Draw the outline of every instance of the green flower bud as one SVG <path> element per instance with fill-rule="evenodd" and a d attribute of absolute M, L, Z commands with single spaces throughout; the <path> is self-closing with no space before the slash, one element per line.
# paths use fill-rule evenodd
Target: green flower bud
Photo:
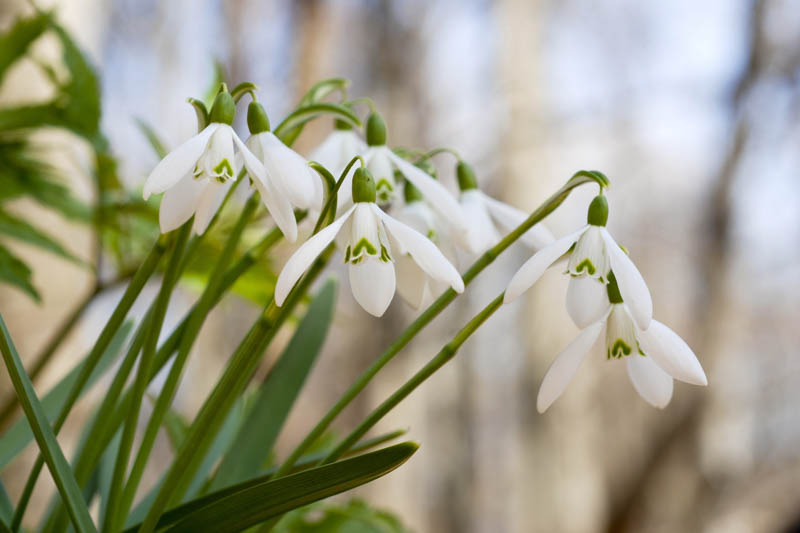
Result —
<path fill-rule="evenodd" d="M 587 222 L 591 225 L 604 227 L 606 225 L 608 217 L 608 205 L 606 197 L 602 194 L 595 197 L 592 201 L 588 209 Z"/>
<path fill-rule="evenodd" d="M 253 101 L 248 105 L 247 122 L 250 133 L 253 135 L 264 132 L 270 132 L 270 123 L 266 112 L 263 106 L 259 102 Z"/>
<path fill-rule="evenodd" d="M 409 204 L 416 201 L 420 201 L 424 198 L 421 192 L 410 182 L 406 179 L 404 186 L 404 193 L 405 203 Z"/>
<path fill-rule="evenodd" d="M 235 105 L 232 95 L 226 90 L 222 90 L 215 98 L 210 114 L 210 123 L 222 123 L 232 125 L 234 120 L 235 112 Z"/>
<path fill-rule="evenodd" d="M 352 125 L 348 122 L 344 120 L 339 119 L 335 119 L 334 126 L 336 130 L 352 130 Z"/>
<path fill-rule="evenodd" d="M 365 168 L 357 168 L 353 176 L 352 189 L 352 195 L 354 203 L 363 202 L 376 202 L 376 186 L 371 172 Z"/>
<path fill-rule="evenodd" d="M 378 146 L 385 145 L 387 136 L 385 120 L 376 112 L 372 112 L 368 118 L 366 128 L 366 138 L 368 146 Z"/>
<path fill-rule="evenodd" d="M 473 170 L 471 166 L 462 160 L 459 160 L 456 169 L 459 187 L 461 191 L 465 191 L 478 188 L 476 178 Z"/>
<path fill-rule="evenodd" d="M 607 290 L 608 298 L 610 303 L 615 304 L 624 303 L 613 271 L 609 271 L 608 277 Z"/>

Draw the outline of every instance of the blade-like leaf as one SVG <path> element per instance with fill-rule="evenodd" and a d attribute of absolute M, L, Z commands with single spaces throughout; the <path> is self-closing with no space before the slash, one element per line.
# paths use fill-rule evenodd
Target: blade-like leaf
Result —
<path fill-rule="evenodd" d="M 0 84 L 6 72 L 10 66 L 24 55 L 31 43 L 37 39 L 48 27 L 49 15 L 45 14 L 40 14 L 33 17 L 19 19 L 7 32 L 0 36 Z"/>
<path fill-rule="evenodd" d="M 33 438 L 33 434 L 26 418 L 21 418 L 0 437 L 0 471 L 20 452 L 24 449 Z M 81 368 L 85 363 L 85 359 L 77 365 L 42 398 L 41 403 L 45 415 L 50 422 L 55 418 L 80 372 Z M 88 390 L 91 386 L 114 362 L 119 354 L 132 327 L 132 323 L 128 322 L 122 326 L 115 336 L 90 377 L 84 391 Z"/>
<path fill-rule="evenodd" d="M 302 98 L 300 104 L 301 107 L 307 105 L 318 102 L 331 93 L 338 90 L 344 93 L 349 85 L 349 80 L 342 78 L 331 78 L 322 80 L 313 85 Z"/>
<path fill-rule="evenodd" d="M 0 234 L 4 234 L 21 241 L 31 244 L 60 256 L 78 264 L 86 264 L 84 262 L 69 252 L 60 244 L 48 235 L 33 226 L 27 222 L 14 216 L 0 208 Z"/>
<path fill-rule="evenodd" d="M 234 445 L 224 458 L 212 484 L 212 489 L 220 488 L 245 480 L 262 467 L 269 456 L 280 431 L 320 351 L 327 334 L 333 314 L 336 292 L 336 284 L 328 282 L 315 298 L 286 348 L 260 387 L 255 404 L 236 438 Z"/>
<path fill-rule="evenodd" d="M 89 514 L 85 501 L 68 463 L 58 443 L 48 420 L 12 342 L 4 321 L 0 315 L 0 350 L 22 407 L 32 427 L 38 446 L 66 506 L 76 531 L 80 533 L 97 533 L 96 529 Z"/>
<path fill-rule="evenodd" d="M 32 272 L 28 266 L 22 261 L 11 253 L 8 249 L 0 245 L 0 282 L 6 282 L 20 289 L 26 293 L 38 303 L 40 300 L 40 296 L 33 285 L 31 280 Z"/>
<path fill-rule="evenodd" d="M 0 524 L 10 524 L 13 514 L 13 505 L 8 495 L 4 485 L 0 479 Z"/>
<path fill-rule="evenodd" d="M 173 526 L 166 530 L 171 533 L 185 532 L 200 533 L 237 532 L 298 507 L 317 501 L 367 483 L 388 473 L 404 463 L 419 448 L 416 443 L 406 442 L 371 453 L 273 480 L 252 480 L 241 484 L 245 487 L 238 491 L 236 486 L 211 494 L 175 508 L 162 515 L 157 527 Z M 138 531 L 138 525 L 125 531 L 131 533 Z"/>

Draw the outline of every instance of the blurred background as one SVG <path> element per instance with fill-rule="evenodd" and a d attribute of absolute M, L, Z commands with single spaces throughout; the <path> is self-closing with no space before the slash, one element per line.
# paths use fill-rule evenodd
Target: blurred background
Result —
<path fill-rule="evenodd" d="M 578 333 L 564 310 L 566 278 L 552 271 L 523 299 L 500 310 L 462 349 L 458 356 L 387 417 L 375 431 L 406 428 L 422 449 L 400 470 L 354 493 L 399 516 L 410 529 L 421 532 L 800 532 L 800 361 L 798 352 L 800 307 L 800 4 L 789 0 L 639 2 L 635 0 L 358 1 L 66 0 L 45 2 L 93 60 L 102 76 L 102 126 L 127 187 L 139 188 L 157 160 L 135 120 L 147 121 L 172 148 L 194 132 L 196 118 L 184 99 L 206 92 L 219 62 L 229 83 L 253 80 L 274 122 L 283 116 L 316 80 L 337 75 L 351 79 L 351 95 L 371 95 L 389 123 L 389 145 L 454 148 L 476 167 L 483 190 L 522 209 L 533 210 L 579 168 L 600 169 L 611 178 L 609 229 L 629 250 L 651 288 L 657 318 L 674 329 L 694 348 L 710 379 L 707 389 L 676 383 L 673 401 L 663 412 L 649 407 L 632 389 L 621 361 L 607 361 L 597 346 L 561 399 L 544 416 L 536 413 L 534 397 L 551 359 Z M 321 357 L 279 443 L 279 454 L 290 451 L 339 395 L 415 315 L 398 297 L 381 321 L 362 313 L 342 290 L 338 317 Z M 93 290 L 88 271 L 28 246 L 8 245 L 32 266 L 41 305 L 8 286 L 0 286 L 0 308 L 25 358 L 38 352 L 75 304 Z M 439 350 L 452 334 L 502 289 L 531 251 L 516 244 L 382 373 L 335 425 L 344 433 Z M 223 301 L 207 323 L 176 401 L 176 410 L 192 416 L 258 308 L 232 296 Z M 37 385 L 44 391 L 90 346 L 121 291 L 114 287 L 98 295 Z M 41 139 L 78 197 L 90 198 L 93 192 L 85 176 L 93 162 L 81 140 L 53 131 Z M 24 203 L 15 208 L 32 215 L 74 254 L 91 260 L 92 244 L 89 230 Z M 47 95 L 41 73 L 29 60 L 10 71 L 0 91 L 0 104 L 19 104 Z M 574 193 L 545 223 L 559 237 L 582 224 L 594 187 Z M 35 454 L 31 449 L 1 475 L 16 500 Z M 306 129 L 296 146 L 305 155 L 332 129 L 328 119 Z M 21 0 L 2 0 L 0 31 L 33 10 Z M 198 294 L 187 286 L 169 313 L 176 320 Z M 455 190 L 452 157 L 436 158 L 443 181 Z M 82 422 L 75 416 L 61 434 L 65 447 L 73 447 Z M 41 480 L 34 501 L 42 510 L 53 490 L 49 479 Z M 84 414 L 103 397 L 103 381 L 81 404 Z M 13 392 L 4 375 L 0 387 L 4 397 Z M 48 55 L 47 42 L 31 54 Z"/>

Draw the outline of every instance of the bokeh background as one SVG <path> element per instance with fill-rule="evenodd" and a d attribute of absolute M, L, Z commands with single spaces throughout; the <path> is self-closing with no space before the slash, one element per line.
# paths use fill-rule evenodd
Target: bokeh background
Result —
<path fill-rule="evenodd" d="M 707 389 L 676 383 L 674 401 L 662 411 L 651 408 L 636 395 L 621 364 L 595 350 L 565 394 L 544 416 L 535 411 L 536 392 L 549 363 L 577 332 L 564 310 L 565 278 L 552 271 L 523 300 L 500 310 L 463 348 L 459 355 L 380 424 L 379 431 L 406 427 L 422 448 L 405 467 L 355 493 L 399 516 L 418 532 L 767 532 L 800 530 L 800 361 L 798 352 L 800 309 L 800 5 L 790 0 L 641 2 L 634 0 L 360 1 L 66 0 L 49 2 L 102 73 L 103 124 L 128 186 L 138 188 L 157 160 L 134 120 L 143 118 L 173 147 L 195 130 L 194 114 L 184 98 L 205 93 L 219 61 L 232 84 L 251 79 L 274 120 L 283 116 L 313 82 L 328 76 L 352 79 L 351 95 L 371 95 L 388 121 L 390 144 L 423 147 L 452 146 L 474 165 L 488 194 L 530 211 L 580 168 L 602 169 L 612 180 L 610 229 L 629 250 L 652 290 L 656 316 L 683 336 L 695 350 L 710 379 Z M 349 384 L 415 315 L 398 298 L 381 321 L 365 315 L 342 294 L 338 320 L 278 448 L 286 454 Z M 499 292 L 530 251 L 516 244 L 387 369 L 336 423 L 344 432 L 431 357 L 456 329 Z M 0 286 L 0 309 L 25 355 L 37 352 L 65 314 L 90 290 L 87 271 L 23 246 L 13 248 L 32 262 L 44 302 L 39 306 L 14 290 Z M 224 301 L 206 326 L 176 401 L 177 410 L 192 415 L 257 308 L 234 297 Z M 100 294 L 37 386 L 44 390 L 90 346 L 120 290 Z M 81 197 L 93 194 L 84 176 L 90 161 L 80 141 L 55 133 L 48 137 L 54 158 Z M 21 65 L 4 81 L 0 103 L 21 103 L 42 95 L 45 84 L 35 66 Z M 545 223 L 559 236 L 582 224 L 593 189 L 574 193 Z M 86 229 L 40 212 L 36 223 L 60 236 L 72 252 L 90 258 L 91 240 Z M 2 478 L 16 499 L 35 454 L 30 450 Z M 306 154 L 332 127 L 325 119 L 304 132 L 297 149 Z M 31 9 L 25 1 L 2 0 L 0 30 Z M 436 159 L 444 182 L 454 187 L 452 158 L 444 154 Z M 175 319 L 197 295 L 186 287 L 169 315 Z M 53 488 L 46 478 L 38 486 L 35 503 L 42 510 Z M 73 446 L 81 425 L 78 417 L 63 431 L 64 446 Z M 81 405 L 84 413 L 102 399 L 102 382 Z"/>

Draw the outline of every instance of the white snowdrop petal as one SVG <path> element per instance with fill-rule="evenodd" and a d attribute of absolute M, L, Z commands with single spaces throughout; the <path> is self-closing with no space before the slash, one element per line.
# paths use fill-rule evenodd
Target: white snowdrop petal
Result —
<path fill-rule="evenodd" d="M 624 251 L 617 244 L 604 227 L 602 233 L 613 271 L 619 287 L 622 298 L 628 306 L 640 329 L 646 330 L 650 324 L 653 312 L 653 306 L 650 292 L 642 276 L 634 264 Z"/>
<path fill-rule="evenodd" d="M 298 231 L 296 220 L 292 206 L 283 189 L 276 185 L 266 169 L 256 157 L 241 140 L 238 136 L 234 134 L 234 140 L 241 155 L 245 167 L 271 216 L 287 240 L 294 243 L 297 239 Z"/>
<path fill-rule="evenodd" d="M 159 221 L 162 234 L 166 233 L 179 227 L 191 218 L 195 211 L 198 201 L 206 186 L 206 180 L 197 180 L 191 174 L 187 174 L 171 188 L 164 192 L 159 208 Z"/>
<path fill-rule="evenodd" d="M 388 231 L 401 246 L 414 260 L 424 272 L 434 279 L 448 283 L 456 292 L 463 292 L 464 288 L 463 280 L 454 266 L 446 259 L 442 253 L 431 240 L 385 213 L 376 204 L 370 204 L 374 212 L 384 223 Z"/>
<path fill-rule="evenodd" d="M 646 401 L 655 407 L 662 409 L 667 406 L 671 399 L 673 391 L 673 378 L 661 369 L 650 357 L 635 354 L 627 357 L 627 369 L 629 377 L 638 394 Z"/>
<path fill-rule="evenodd" d="M 234 182 L 230 180 L 224 183 L 220 183 L 214 180 L 207 180 L 207 183 L 202 193 L 197 200 L 195 215 L 193 226 L 193 231 L 198 235 L 202 235 L 219 209 L 229 189 Z"/>
<path fill-rule="evenodd" d="M 392 163 L 403 173 L 404 177 L 416 187 L 421 192 L 428 203 L 443 216 L 444 220 L 457 232 L 467 231 L 468 227 L 467 220 L 458 202 L 442 184 L 414 165 L 393 153 L 389 148 L 383 147 Z"/>
<path fill-rule="evenodd" d="M 490 213 L 494 218 L 499 226 L 505 234 L 509 233 L 515 229 L 530 216 L 529 214 L 512 206 L 497 200 L 479 191 L 479 193 L 483 198 Z M 555 238 L 548 228 L 540 222 L 533 226 L 520 237 L 520 240 L 529 246 L 537 250 L 544 248 L 555 241 Z"/>
<path fill-rule="evenodd" d="M 485 203 L 480 191 L 475 189 L 462 192 L 459 199 L 465 216 L 469 222 L 469 228 L 465 233 L 456 233 L 462 237 L 458 239 L 458 244 L 467 251 L 473 254 L 480 254 L 493 246 L 501 239 L 491 219 Z"/>
<path fill-rule="evenodd" d="M 218 123 L 212 123 L 171 152 L 165 156 L 153 170 L 145 182 L 143 189 L 143 196 L 145 200 L 152 194 L 157 194 L 165 191 L 173 186 L 187 174 L 192 172 L 198 160 L 203 153 L 212 135 L 222 125 Z"/>
<path fill-rule="evenodd" d="M 707 386 L 707 377 L 695 354 L 685 341 L 672 330 L 661 322 L 653 320 L 647 330 L 640 332 L 640 344 L 644 352 L 654 360 L 660 367 L 674 378 L 695 385 Z"/>
<path fill-rule="evenodd" d="M 395 266 L 397 281 L 397 291 L 400 295 L 410 306 L 416 310 L 421 308 L 426 299 L 428 292 L 428 281 L 425 273 L 414 261 L 411 257 L 406 254 L 400 254 L 395 257 Z"/>
<path fill-rule="evenodd" d="M 281 271 L 276 284 L 274 297 L 277 305 L 281 306 L 296 282 L 328 245 L 332 242 L 352 213 L 355 208 L 351 208 L 335 221 L 321 230 L 304 243 L 300 247 L 289 259 Z"/>
<path fill-rule="evenodd" d="M 548 267 L 561 257 L 577 240 L 587 227 L 584 227 L 579 230 L 559 239 L 536 253 L 522 265 L 520 269 L 513 276 L 505 292 L 504 303 L 510 303 L 531 287 L 538 280 Z"/>
<path fill-rule="evenodd" d="M 349 279 L 353 295 L 357 302 L 369 313 L 377 317 L 382 316 L 390 304 L 395 292 L 396 283 L 394 266 L 392 262 L 369 258 L 359 263 L 349 265 Z"/>
<path fill-rule="evenodd" d="M 584 329 L 578 335 L 556 358 L 548 370 L 541 385 L 537 398 L 537 411 L 542 413 L 561 395 L 575 375 L 579 366 L 601 333 L 604 323 L 600 321 Z"/>
<path fill-rule="evenodd" d="M 577 327 L 584 328 L 600 319 L 608 312 L 610 305 L 608 298 L 606 286 L 600 282 L 590 277 L 572 277 L 569 282 L 566 299 L 566 307 L 569 315 Z"/>
<path fill-rule="evenodd" d="M 304 158 L 285 145 L 272 132 L 262 132 L 257 135 L 263 152 L 263 163 L 267 171 L 278 184 L 280 188 L 288 194 L 290 202 L 299 208 L 320 210 L 321 196 L 317 194 L 317 190 L 314 180 L 319 181 L 314 175 Z"/>

